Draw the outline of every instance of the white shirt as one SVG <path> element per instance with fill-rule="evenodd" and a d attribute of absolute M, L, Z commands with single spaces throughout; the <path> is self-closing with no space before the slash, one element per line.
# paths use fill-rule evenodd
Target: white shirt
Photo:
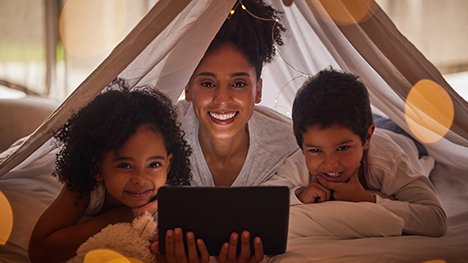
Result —
<path fill-rule="evenodd" d="M 434 236 L 440 236 L 446 232 L 446 215 L 436 196 L 435 191 L 424 169 L 427 164 L 427 159 L 415 162 L 413 157 L 410 158 L 406 152 L 417 154 L 417 150 L 410 149 L 406 151 L 394 141 L 395 135 L 400 141 L 402 135 L 385 130 L 376 128 L 363 161 L 365 178 L 369 189 L 369 193 L 376 196 L 376 202 L 405 220 L 404 233 Z M 308 171 L 305 162 L 305 158 L 301 152 L 297 152 L 282 166 L 275 177 L 268 181 L 268 185 L 287 185 L 291 189 L 291 205 L 302 204 L 296 195 L 302 191 L 314 178 Z"/>
<path fill-rule="evenodd" d="M 249 140 L 249 148 L 247 156 L 243 166 L 239 174 L 231 186 L 233 187 L 248 186 L 257 186 L 268 180 L 277 172 L 279 168 L 286 160 L 290 156 L 295 152 L 299 150 L 293 132 L 291 119 L 273 110 L 263 106 L 256 105 L 254 112 L 251 118 L 248 122 Z M 193 111 L 192 104 L 180 100 L 177 104 L 177 111 L 182 127 L 186 134 L 185 138 L 192 148 L 193 152 L 190 158 L 193 177 L 191 183 L 192 186 L 196 186 L 215 187 L 214 181 L 201 149 L 198 138 L 199 127 L 199 123 Z"/>

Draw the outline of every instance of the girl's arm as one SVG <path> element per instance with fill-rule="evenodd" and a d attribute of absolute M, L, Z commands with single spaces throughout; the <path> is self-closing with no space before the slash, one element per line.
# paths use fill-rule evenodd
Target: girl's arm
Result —
<path fill-rule="evenodd" d="M 112 209 L 103 214 L 99 215 L 77 225 L 77 223 L 84 213 L 88 206 L 90 200 L 89 196 L 84 196 L 78 199 L 79 195 L 78 191 L 69 191 L 65 185 L 56 199 L 43 214 L 38 221 L 33 231 L 29 245 L 29 256 L 32 262 L 60 262 L 75 256 L 77 248 L 90 237 L 98 232 L 107 225 L 124 221 L 131 221 L 133 218 L 130 208 L 123 206 Z"/>

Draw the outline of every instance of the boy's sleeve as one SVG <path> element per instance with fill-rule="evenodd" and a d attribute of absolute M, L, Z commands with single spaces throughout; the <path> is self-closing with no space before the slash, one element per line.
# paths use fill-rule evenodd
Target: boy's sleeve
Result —
<path fill-rule="evenodd" d="M 381 205 L 399 216 L 405 221 L 404 232 L 408 234 L 414 234 L 432 236 L 440 236 L 446 233 L 447 225 L 447 217 L 441 205 L 436 196 L 435 191 L 429 179 L 423 175 L 414 174 L 409 159 L 404 154 L 393 164 L 393 171 L 390 170 L 385 173 L 374 172 L 372 179 L 368 182 L 371 188 L 380 188 L 381 194 L 376 194 L 376 203 Z"/>
<path fill-rule="evenodd" d="M 279 168 L 278 172 L 273 175 L 269 180 L 262 183 L 261 186 L 285 186 L 289 187 L 290 191 L 290 204 L 293 205 L 302 204 L 300 200 L 297 198 L 296 193 L 299 194 L 303 189 L 309 185 L 311 177 L 309 173 L 305 162 L 305 158 L 300 149 L 299 149 L 285 161 L 285 163 Z"/>

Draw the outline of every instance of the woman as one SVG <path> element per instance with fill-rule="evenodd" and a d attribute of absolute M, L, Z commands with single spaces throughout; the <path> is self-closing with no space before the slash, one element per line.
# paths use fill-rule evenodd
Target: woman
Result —
<path fill-rule="evenodd" d="M 299 150 L 292 131 L 292 124 L 290 119 L 268 108 L 254 105 L 261 101 L 262 87 L 261 71 L 264 63 L 269 63 L 275 54 L 274 40 L 278 46 L 282 44 L 281 34 L 284 29 L 276 20 L 280 12 L 259 1 L 242 1 L 249 12 L 264 19 L 257 19 L 236 5 L 235 13 L 227 19 L 210 45 L 185 88 L 185 100 L 178 103 L 177 108 L 182 128 L 186 133 L 185 138 L 192 147 L 191 166 L 193 177 L 191 186 L 221 187 L 256 186 L 266 184 L 288 157 Z M 169 262 L 203 262 L 207 260 L 206 249 L 201 241 L 196 239 L 191 232 L 187 233 L 187 241 L 189 245 L 188 257 L 185 256 L 181 229 L 167 232 L 166 239 L 171 241 L 165 244 L 173 253 L 166 252 Z M 232 234 L 229 244 L 223 246 L 217 260 L 221 262 L 260 262 L 263 258 L 262 242 L 258 237 L 254 239 L 254 255 L 250 255 L 249 234 L 246 230 L 240 235 L 241 243 L 241 254 L 236 258 L 237 233 Z M 197 256 L 197 247 L 202 257 Z"/>
<path fill-rule="evenodd" d="M 240 8 L 225 22 L 209 47 L 185 88 L 185 100 L 178 103 L 178 113 L 189 144 L 194 148 L 191 159 L 193 178 L 191 185 L 196 186 L 255 186 L 267 181 L 278 169 L 285 159 L 298 149 L 292 131 L 290 119 L 268 108 L 254 105 L 261 101 L 262 91 L 261 73 L 263 64 L 270 62 L 275 53 L 272 36 L 273 35 L 277 44 L 282 44 L 281 34 L 284 30 L 280 23 L 274 22 L 278 14 L 276 10 L 260 2 L 242 1 L 248 11 L 259 17 L 270 19 L 273 21 L 259 20 Z"/>

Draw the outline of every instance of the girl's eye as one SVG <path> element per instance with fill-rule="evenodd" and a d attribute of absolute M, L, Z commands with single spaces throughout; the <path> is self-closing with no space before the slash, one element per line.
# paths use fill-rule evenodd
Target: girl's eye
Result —
<path fill-rule="evenodd" d="M 131 168 L 131 165 L 127 163 L 121 163 L 117 165 L 118 168 L 129 169 Z"/>
<path fill-rule="evenodd" d="M 349 146 L 340 146 L 340 148 L 339 146 L 337 150 L 340 151 L 346 150 L 349 149 Z"/>
<path fill-rule="evenodd" d="M 152 168 L 156 168 L 162 165 L 160 164 L 162 163 L 157 162 L 153 162 L 149 164 L 149 167 Z"/>
<path fill-rule="evenodd" d="M 242 88 L 246 86 L 248 86 L 246 85 L 248 84 L 243 81 L 235 81 L 233 84 L 234 87 L 238 88 Z"/>
<path fill-rule="evenodd" d="M 202 81 L 200 85 L 206 88 L 211 88 L 215 86 L 213 82 L 209 81 Z"/>
<path fill-rule="evenodd" d="M 318 149 L 310 149 L 309 152 L 316 153 L 322 152 Z"/>

